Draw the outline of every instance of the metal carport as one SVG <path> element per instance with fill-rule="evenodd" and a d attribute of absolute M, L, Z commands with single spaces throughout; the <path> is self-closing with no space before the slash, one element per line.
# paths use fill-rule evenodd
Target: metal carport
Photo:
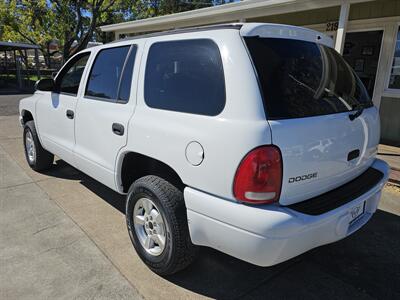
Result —
<path fill-rule="evenodd" d="M 39 59 L 39 46 L 31 44 L 14 42 L 8 42 L 0 41 L 0 93 L 5 93 L 24 90 L 31 90 L 33 87 L 29 79 L 30 71 L 29 73 L 28 56 L 28 50 L 34 50 L 34 58 L 35 68 L 33 72 L 40 78 Z"/>

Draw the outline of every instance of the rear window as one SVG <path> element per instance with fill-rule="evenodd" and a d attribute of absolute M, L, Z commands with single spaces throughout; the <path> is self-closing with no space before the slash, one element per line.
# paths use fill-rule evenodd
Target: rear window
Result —
<path fill-rule="evenodd" d="M 146 65 L 144 95 L 146 104 L 153 108 L 204 115 L 214 116 L 219 114 L 223 109 L 225 105 L 225 87 L 224 76 L 221 57 L 218 47 L 212 40 L 206 39 L 198 39 L 194 40 L 187 40 L 163 42 L 154 43 L 150 48 Z"/>
<path fill-rule="evenodd" d="M 282 119 L 306 117 L 344 112 L 360 108 L 373 106 L 371 100 L 361 81 L 351 68 L 335 50 L 325 46 L 310 42 L 296 40 L 273 38 L 247 37 L 245 40 L 256 69 L 264 99 L 267 119 Z"/>

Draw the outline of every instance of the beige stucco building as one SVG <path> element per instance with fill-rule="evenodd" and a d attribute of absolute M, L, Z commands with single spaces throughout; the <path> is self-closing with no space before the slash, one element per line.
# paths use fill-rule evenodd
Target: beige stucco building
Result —
<path fill-rule="evenodd" d="M 381 118 L 382 141 L 400 146 L 400 4 L 400 0 L 246 0 L 229 4 L 141 20 L 103 26 L 100 29 L 105 32 L 114 32 L 117 39 L 127 36 L 170 29 L 211 24 L 233 22 L 260 22 L 279 23 L 303 26 L 323 32 L 331 36 L 335 41 L 335 47 L 355 70 L 363 81 L 375 104 L 379 107 Z"/>

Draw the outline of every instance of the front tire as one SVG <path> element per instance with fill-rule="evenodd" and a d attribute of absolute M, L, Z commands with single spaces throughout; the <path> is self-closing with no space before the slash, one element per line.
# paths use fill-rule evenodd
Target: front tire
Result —
<path fill-rule="evenodd" d="M 133 246 L 141 259 L 151 270 L 160 275 L 169 275 L 177 272 L 188 266 L 194 259 L 197 253 L 197 247 L 193 245 L 190 239 L 187 221 L 186 210 L 182 192 L 170 183 L 159 177 L 150 175 L 141 178 L 134 182 L 129 190 L 127 197 L 126 210 L 126 218 L 128 230 Z"/>
<path fill-rule="evenodd" d="M 42 171 L 48 169 L 52 166 L 54 159 L 54 155 L 43 148 L 39 140 L 36 130 L 35 126 L 34 121 L 27 121 L 24 127 L 23 137 L 25 152 L 25 156 L 28 163 L 31 168 L 36 171 Z"/>

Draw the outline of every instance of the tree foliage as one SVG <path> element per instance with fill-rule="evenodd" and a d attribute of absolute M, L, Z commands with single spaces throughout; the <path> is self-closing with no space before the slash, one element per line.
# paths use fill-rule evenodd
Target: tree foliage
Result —
<path fill-rule="evenodd" d="M 131 20 L 152 17 L 206 7 L 233 1 L 231 0 L 2 0 L 0 4 L 0 40 L 25 41 L 39 46 L 46 59 L 47 65 L 53 53 L 50 49 L 51 42 L 55 40 L 61 45 L 61 51 L 65 60 L 77 52 L 87 47 L 88 42 L 94 40 L 101 41 L 105 36 L 98 30 L 98 26 Z"/>
<path fill-rule="evenodd" d="M 92 39 L 97 26 L 105 22 L 108 17 L 112 14 L 116 16 L 122 16 L 125 7 L 127 10 L 129 1 L 125 0 L 5 0 L 1 5 L 0 18 L 1 22 L 0 35 L 0 40 L 25 41 L 40 46 L 47 62 L 52 53 L 49 46 L 52 41 L 57 40 L 62 47 L 62 52 L 65 60 L 77 52 L 85 48 Z M 119 21 L 123 21 L 122 17 Z"/>
<path fill-rule="evenodd" d="M 59 36 L 55 26 L 53 26 L 56 20 L 56 17 L 52 10 L 49 11 L 46 0 L 32 1 L 19 1 L 13 0 L 11 1 L 5 1 L 1 4 L 0 11 L 1 28 L 0 29 L 0 40 L 22 41 L 31 43 L 39 46 L 44 54 L 47 63 L 50 55 L 49 50 L 50 43 L 53 39 L 57 39 Z"/>
<path fill-rule="evenodd" d="M 218 2 L 211 0 L 135 0 L 132 9 L 135 19 L 141 19 L 158 16 L 185 11 L 202 8 L 212 6 Z"/>

